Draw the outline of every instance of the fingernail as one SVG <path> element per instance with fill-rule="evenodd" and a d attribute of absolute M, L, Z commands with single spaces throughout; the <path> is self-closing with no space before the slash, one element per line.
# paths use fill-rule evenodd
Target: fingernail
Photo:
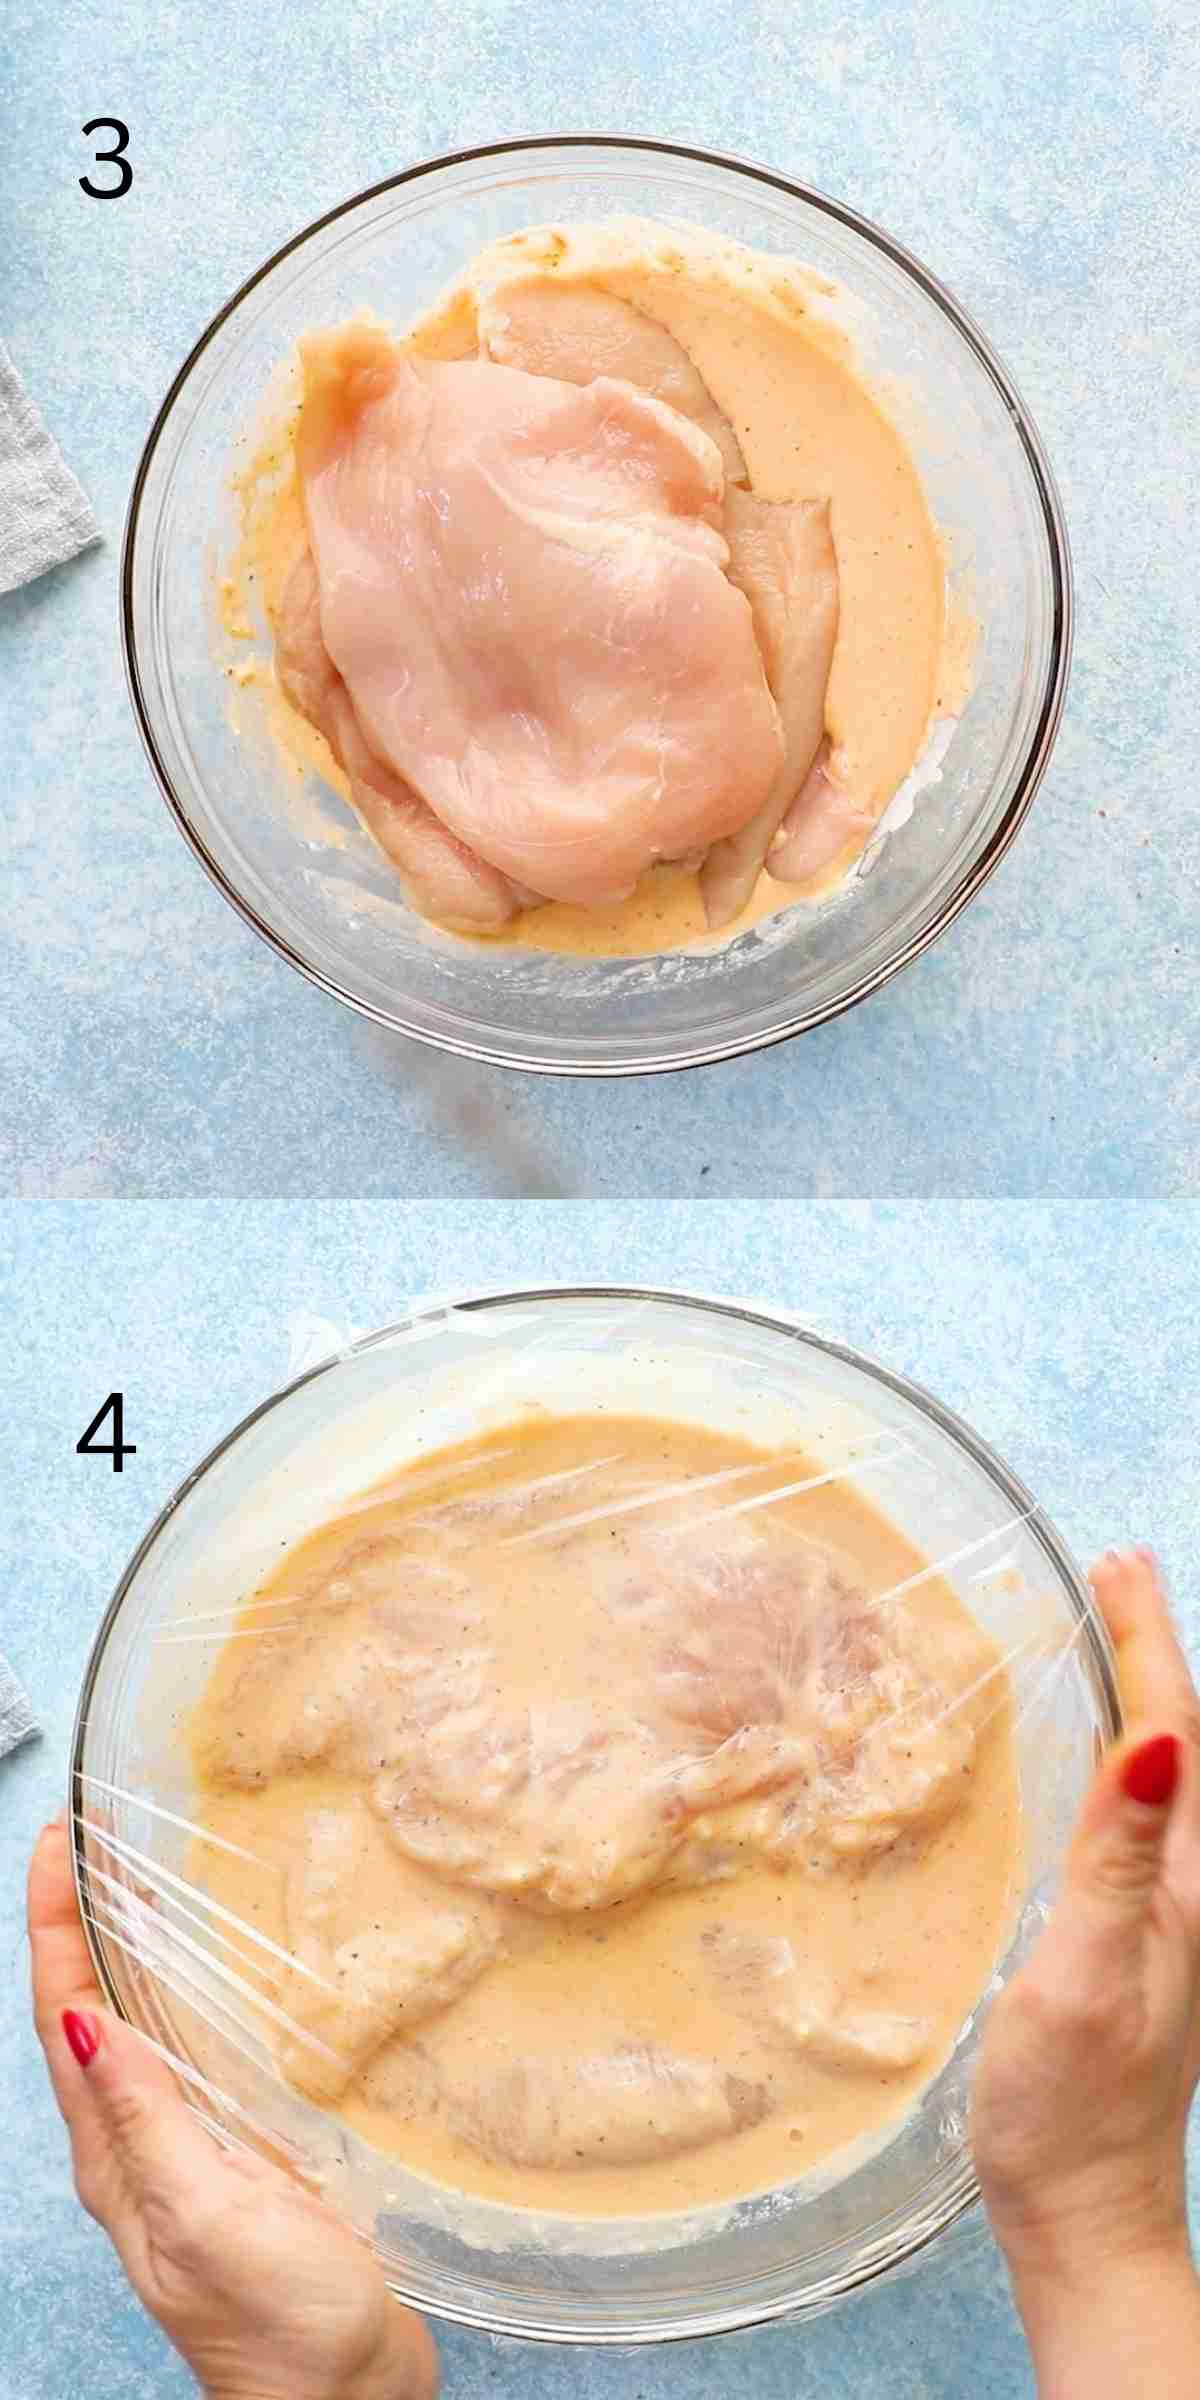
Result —
<path fill-rule="evenodd" d="M 92 2015 L 68 2009 L 62 2014 L 62 2024 L 65 2037 L 77 2064 L 85 2070 L 92 2064 L 100 2045 L 100 2030 L 98 2022 Z"/>
<path fill-rule="evenodd" d="M 1157 1808 L 1165 1807 L 1172 1800 L 1178 1783 L 1181 1765 L 1181 1745 L 1177 1735 L 1164 1734 L 1144 1742 L 1126 1758 L 1122 1771 L 1122 1787 L 1127 1796 L 1144 1805 Z"/>

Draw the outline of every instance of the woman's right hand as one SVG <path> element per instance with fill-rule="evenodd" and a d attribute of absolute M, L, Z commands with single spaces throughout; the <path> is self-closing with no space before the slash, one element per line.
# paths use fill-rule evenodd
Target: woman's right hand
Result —
<path fill-rule="evenodd" d="M 1035 2351 L 1062 2353 L 1063 2378 L 1041 2388 L 1082 2393 L 1133 2389 L 1133 2380 L 1102 2372 L 1126 2340 L 1116 2322 L 1136 2305 L 1165 2321 L 1176 2311 L 1189 2326 L 1188 2378 L 1170 2383 L 1171 2395 L 1200 2393 L 1200 2298 L 1187 2233 L 1185 2130 L 1200 2071 L 1200 1703 L 1149 1551 L 1102 1558 L 1091 1577 L 1095 1600 L 1114 1643 L 1126 1731 L 1104 1760 L 1081 1814 L 1053 1918 L 1025 1966 L 991 2009 L 972 2103 L 975 2158 L 993 2228 L 1005 2251 Z M 1083 2351 L 1092 2342 L 1099 2362 L 1092 2381 Z"/>

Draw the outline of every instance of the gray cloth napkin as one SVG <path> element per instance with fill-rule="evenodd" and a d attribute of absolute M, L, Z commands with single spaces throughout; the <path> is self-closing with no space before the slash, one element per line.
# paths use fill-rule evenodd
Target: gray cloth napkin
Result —
<path fill-rule="evenodd" d="M 99 540 L 99 531 L 86 498 L 21 385 L 5 346 L 0 342 L 0 593 L 31 581 Z"/>
<path fill-rule="evenodd" d="M 0 1758 L 39 1733 L 27 1696 L 5 1661 L 0 1657 Z"/>

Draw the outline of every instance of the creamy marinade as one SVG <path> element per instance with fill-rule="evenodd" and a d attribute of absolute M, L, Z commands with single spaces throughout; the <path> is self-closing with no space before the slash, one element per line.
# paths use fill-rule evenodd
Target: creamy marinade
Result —
<path fill-rule="evenodd" d="M 243 1606 L 189 1727 L 200 1823 L 243 1855 L 197 1842 L 188 1871 L 225 1908 L 289 1953 L 272 1992 L 288 2021 L 275 2050 L 288 2082 L 419 2175 L 484 2200 L 577 2216 L 632 2216 L 716 2204 L 789 2182 L 902 2116 L 947 2055 L 994 1968 L 1017 1892 L 1021 1841 L 1008 1681 L 993 1649 L 941 1579 L 847 1481 L 826 1481 L 807 1458 L 657 1418 L 529 1413 L 484 1442 L 445 1451 L 375 1487 L 293 1549 Z M 265 1955 L 244 1943 L 258 1979 Z"/>
<path fill-rule="evenodd" d="M 690 229 L 633 220 L 530 230 L 481 252 L 447 293 L 401 337 L 400 348 L 425 361 L 531 355 L 504 349 L 511 295 L 553 284 L 557 293 L 609 295 L 676 339 L 712 397 L 711 431 L 727 453 L 726 467 L 762 503 L 828 502 L 838 585 L 836 639 L 825 694 L 825 732 L 848 824 L 814 873 L 791 885 L 762 872 L 745 906 L 715 934 L 708 927 L 700 877 L 688 864 L 651 866 L 626 900 L 581 905 L 562 899 L 528 907 L 487 936 L 502 943 L 594 955 L 648 954 L 731 937 L 784 905 L 823 897 L 841 882 L 894 795 L 917 767 L 934 726 L 961 709 L 969 680 L 970 629 L 947 610 L 945 562 L 915 464 L 882 399 L 869 388 L 832 310 L 832 288 L 809 270 Z M 301 419 L 296 381 L 239 481 L 244 532 L 222 594 L 226 632 L 250 640 L 256 596 L 275 624 L 292 567 L 308 539 L 295 447 Z M 348 799 L 350 786 L 324 739 L 286 700 L 267 660 L 249 656 L 232 674 L 262 692 L 287 769 L 300 780 L 314 771 Z"/>

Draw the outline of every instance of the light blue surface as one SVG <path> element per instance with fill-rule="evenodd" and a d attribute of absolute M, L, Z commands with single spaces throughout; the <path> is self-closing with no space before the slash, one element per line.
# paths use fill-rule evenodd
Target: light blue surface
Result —
<path fill-rule="evenodd" d="M 1150 1538 L 1163 1557 L 1192 1654 L 1200 1657 L 1196 1540 L 1200 1496 L 1193 1404 L 1200 1369 L 1200 1207 L 862 1204 L 739 1205 L 466 1204 L 454 1214 L 413 1204 L 0 1205 L 0 1330 L 7 1362 L 0 1461 L 0 1644 L 31 1690 L 46 1738 L 0 1767 L 0 1989 L 20 1988 L 26 1971 L 19 1893 L 34 1831 L 61 1804 L 73 1707 L 89 1644 L 119 1571 L 158 1507 L 214 1440 L 286 1377 L 301 1319 L 316 1317 L 359 1331 L 394 1320 L 419 1296 L 574 1278 L 668 1283 L 780 1304 L 922 1382 L 972 1423 L 1030 1486 L 1082 1561 L 1111 1542 Z M 495 2348 L 466 2334 L 445 2337 L 447 2400 L 523 2394 L 561 2400 L 584 2391 L 614 2400 L 723 2400 L 733 2376 L 764 2400 L 1020 2400 L 1032 2387 L 997 2257 L 987 2245 L 810 2325 L 677 2352 L 598 2358 Z M 20 2009 L 0 2011 L 0 2387 L 6 2400 L 142 2400 L 191 2388 L 131 2299 L 103 2242 L 78 2212 L 33 2036 Z M 119 1479 L 104 1460 L 77 1458 L 73 1444 L 112 1387 L 126 1391 L 126 1437 L 138 1445 Z"/>
<path fill-rule="evenodd" d="M 107 546 L 0 606 L 11 761 L 5 816 L 24 1005 L 0 1035 L 5 1188 L 36 1195 L 483 1191 L 514 1188 L 448 1131 L 422 1080 L 258 942 L 210 887 L 173 828 L 143 762 L 125 699 L 117 647 L 116 552 L 129 484 L 152 414 L 188 346 L 246 273 L 301 224 L 363 185 L 441 150 L 534 131 L 620 129 L 741 151 L 873 214 L 936 269 L 985 326 L 1031 405 L 1060 478 L 1077 556 L 1080 638 L 1067 719 L 1042 795 L 1009 860 L 939 947 L 863 1009 L 797 1044 L 717 1069 L 625 1087 L 494 1078 L 496 1108 L 551 1179 L 586 1193 L 856 1191 L 864 1179 L 895 1193 L 1195 1193 L 1200 1187 L 1196 906 L 1200 837 L 1194 782 L 1196 198 L 1200 26 L 1190 1 L 964 1 L 950 9 L 774 0 L 698 13 L 693 0 L 635 0 L 608 23 L 590 0 L 405 0 L 346 11 L 312 0 L 287 9 L 9 0 L 1 206 L 10 229 L 0 316 L 15 359 L 96 504 Z M 83 197 L 83 121 L 110 110 L 130 125 L 133 191 L 109 205 Z"/>

